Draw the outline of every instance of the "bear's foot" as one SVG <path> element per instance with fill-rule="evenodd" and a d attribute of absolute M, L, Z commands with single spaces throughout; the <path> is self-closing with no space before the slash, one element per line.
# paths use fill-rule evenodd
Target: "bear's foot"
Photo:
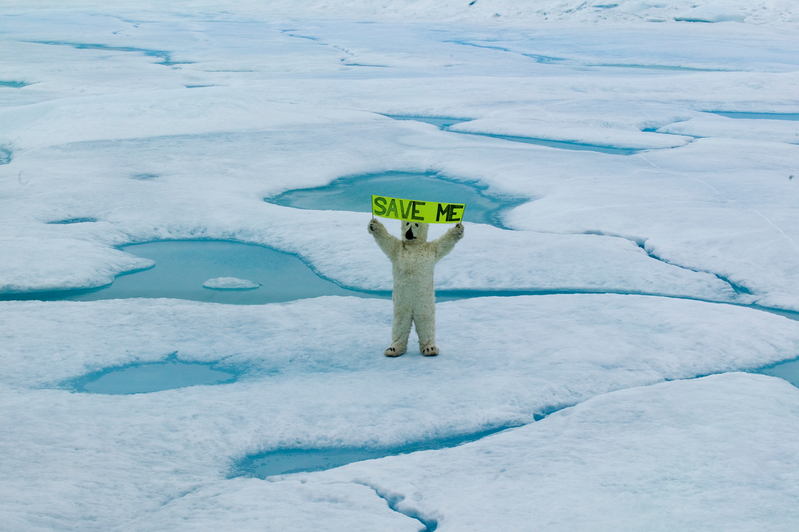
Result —
<path fill-rule="evenodd" d="M 422 349 L 421 351 L 424 356 L 435 356 L 439 354 L 439 350 L 437 346 L 433 345 L 432 346 L 428 346 Z"/>
<path fill-rule="evenodd" d="M 403 348 L 395 346 L 391 346 L 384 351 L 384 355 L 388 357 L 398 357 L 406 352 L 406 348 Z"/>

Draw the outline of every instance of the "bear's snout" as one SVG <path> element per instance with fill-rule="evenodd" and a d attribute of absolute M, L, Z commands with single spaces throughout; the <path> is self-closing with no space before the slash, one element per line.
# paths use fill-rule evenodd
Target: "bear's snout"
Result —
<path fill-rule="evenodd" d="M 413 235 L 412 228 L 409 227 L 409 228 L 405 234 L 405 239 L 408 240 L 412 240 L 416 237 Z"/>

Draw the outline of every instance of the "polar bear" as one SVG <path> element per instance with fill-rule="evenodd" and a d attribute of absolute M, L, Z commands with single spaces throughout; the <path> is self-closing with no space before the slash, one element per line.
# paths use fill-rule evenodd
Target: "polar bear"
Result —
<path fill-rule="evenodd" d="M 435 356 L 440 352 L 435 342 L 435 309 L 434 268 L 437 262 L 451 251 L 464 234 L 464 227 L 459 223 L 440 238 L 431 242 L 427 242 L 428 224 L 402 221 L 402 239 L 391 236 L 380 221 L 373 218 L 368 224 L 368 232 L 373 235 L 378 245 L 391 261 L 394 282 L 392 296 L 393 304 L 392 343 L 384 352 L 385 356 L 396 357 L 405 353 L 412 323 L 414 322 L 419 341 L 420 350 L 424 356 Z"/>

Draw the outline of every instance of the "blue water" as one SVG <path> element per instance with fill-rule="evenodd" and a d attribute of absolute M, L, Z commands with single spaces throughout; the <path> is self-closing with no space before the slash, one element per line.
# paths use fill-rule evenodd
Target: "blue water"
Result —
<path fill-rule="evenodd" d="M 759 373 L 781 378 L 789 382 L 799 388 L 799 359 L 795 359 L 790 361 L 764 367 L 755 371 Z"/>
<path fill-rule="evenodd" d="M 506 426 L 463 435 L 426 440 L 391 448 L 353 448 L 349 447 L 333 448 L 312 448 L 280 449 L 246 457 L 235 464 L 230 477 L 244 476 L 262 478 L 278 475 L 325 470 L 364 460 L 380 458 L 419 451 L 449 448 L 474 441 L 512 427 Z"/>
<path fill-rule="evenodd" d="M 516 54 L 532 59 L 537 62 L 546 64 L 564 61 L 563 57 L 561 58 L 532 53 L 519 52 L 508 48 L 495 45 L 481 44 L 463 40 L 447 40 L 443 42 L 484 49 L 493 50 Z"/>
<path fill-rule="evenodd" d="M 63 41 L 28 41 L 32 43 L 55 46 L 66 46 L 83 50 L 97 50 L 113 52 L 127 52 L 140 53 L 147 56 L 159 58 L 158 64 L 169 66 L 184 64 L 191 64 L 191 62 L 178 62 L 172 61 L 170 52 L 159 50 L 155 50 L 132 47 L 124 47 L 90 43 L 79 43 Z"/>
<path fill-rule="evenodd" d="M 157 178 L 160 177 L 159 175 L 150 173 L 138 173 L 140 174 L 135 174 L 131 176 L 131 178 L 136 180 L 145 181 L 152 180 Z"/>
<path fill-rule="evenodd" d="M 133 364 L 116 368 L 109 368 L 69 381 L 65 387 L 81 392 L 103 394 L 126 394 L 147 393 L 198 385 L 209 385 L 230 383 L 236 380 L 237 374 L 229 370 L 215 369 L 212 364 L 192 363 L 177 360 L 175 352 L 164 361 L 155 363 Z"/>
<path fill-rule="evenodd" d="M 328 295 L 370 297 L 389 297 L 389 294 L 369 294 L 348 290 L 320 277 L 296 256 L 276 251 L 266 247 L 226 241 L 165 241 L 125 246 L 122 251 L 155 261 L 153 268 L 117 277 L 111 285 L 98 289 L 0 295 L 0 300 L 62 300 L 85 301 L 142 297 L 147 298 L 173 298 L 209 302 L 237 304 L 260 304 L 290 301 Z M 259 288 L 251 290 L 211 290 L 202 286 L 206 281 L 220 277 L 234 277 L 260 284 Z"/>
<path fill-rule="evenodd" d="M 24 82 L 12 81 L 0 81 L 0 87 L 19 88 L 21 88 L 27 86 L 28 84 Z"/>
<path fill-rule="evenodd" d="M 350 67 L 355 67 L 378 68 L 389 68 L 388 65 L 372 64 L 357 63 L 347 62 L 343 62 L 342 65 Z"/>
<path fill-rule="evenodd" d="M 400 508 L 400 504 L 405 500 L 405 497 L 394 492 L 386 491 L 378 487 L 365 483 L 361 484 L 374 490 L 376 494 L 386 502 L 390 509 L 396 512 L 401 513 L 409 517 L 418 521 L 424 528 L 420 529 L 419 532 L 436 532 L 438 525 L 438 521 L 430 517 L 423 514 L 417 510 L 410 507 L 406 504 Z"/>
<path fill-rule="evenodd" d="M 83 218 L 73 218 L 55 221 L 49 222 L 47 223 L 51 224 L 64 225 L 82 223 L 92 223 L 97 222 L 97 219 L 88 217 Z"/>
<path fill-rule="evenodd" d="M 742 112 L 707 111 L 713 114 L 735 119 L 756 119 L 779 120 L 783 120 L 794 121 L 799 120 L 799 113 L 764 113 Z"/>
<path fill-rule="evenodd" d="M 0 148 L 0 165 L 5 164 L 9 164 L 11 160 L 11 153 L 10 151 L 3 148 Z"/>
<path fill-rule="evenodd" d="M 615 155 L 631 155 L 645 150 L 639 149 L 602 146 L 565 141 L 560 141 L 512 136 L 482 133 L 460 132 L 455 133 L 483 136 L 517 142 L 532 144 L 560 149 L 580 151 L 590 151 Z"/>
<path fill-rule="evenodd" d="M 455 118 L 433 117 L 411 116 L 391 115 L 383 115 L 396 120 L 405 121 L 416 121 L 431 124 L 441 129 L 445 129 L 453 125 L 470 121 L 470 119 L 459 119 Z"/>
<path fill-rule="evenodd" d="M 512 208 L 529 200 L 505 197 L 498 195 L 488 194 L 486 190 L 474 185 L 449 180 L 436 174 L 426 173 L 386 172 L 384 173 L 342 178 L 322 187 L 289 191 L 274 197 L 264 199 L 270 203 L 302 209 L 371 212 L 371 195 L 379 195 L 409 199 L 466 204 L 465 221 L 493 225 L 502 228 L 501 217 L 502 211 Z"/>
<path fill-rule="evenodd" d="M 697 72 L 727 72 L 730 70 L 722 69 L 699 68 L 693 67 L 689 67 L 670 65 L 636 64 L 608 63 L 602 63 L 600 64 L 591 64 L 585 65 L 591 67 L 621 68 L 664 71 L 674 71 Z"/>

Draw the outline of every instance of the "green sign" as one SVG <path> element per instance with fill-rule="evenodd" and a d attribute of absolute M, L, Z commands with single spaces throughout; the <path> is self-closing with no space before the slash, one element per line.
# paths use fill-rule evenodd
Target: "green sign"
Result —
<path fill-rule="evenodd" d="M 372 195 L 372 214 L 376 216 L 407 221 L 430 223 L 458 223 L 462 221 L 465 210 L 465 204 L 445 203 L 403 199 Z"/>

